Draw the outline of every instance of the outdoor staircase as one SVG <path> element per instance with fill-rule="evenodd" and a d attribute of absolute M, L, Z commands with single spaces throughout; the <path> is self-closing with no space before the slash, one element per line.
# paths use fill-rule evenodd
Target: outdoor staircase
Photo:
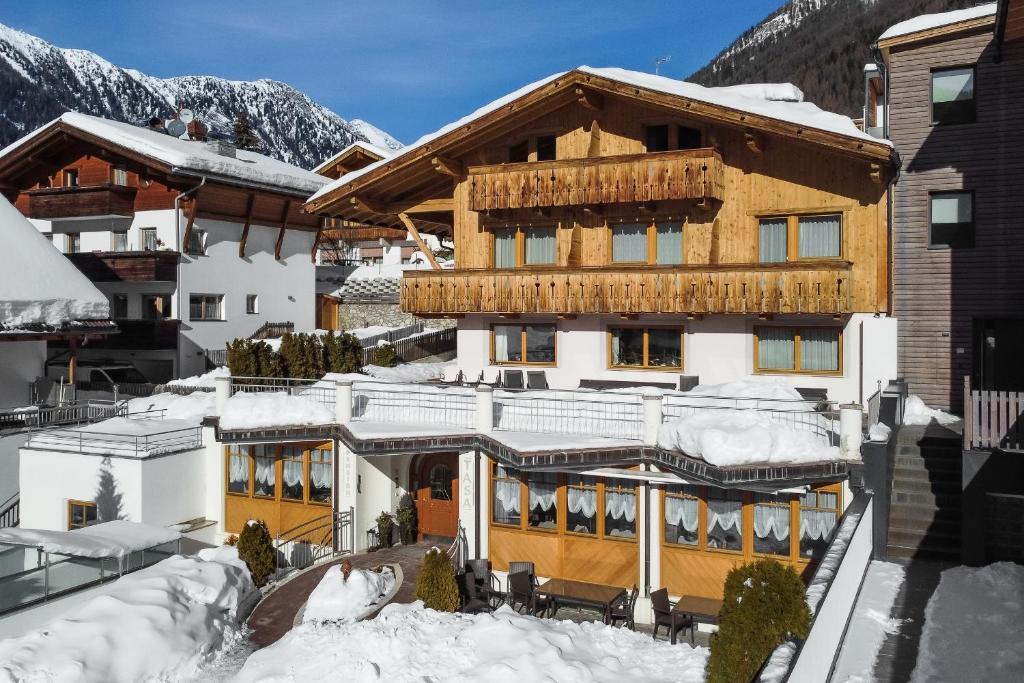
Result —
<path fill-rule="evenodd" d="M 890 559 L 899 561 L 920 558 L 958 560 L 961 553 L 961 483 L 962 439 L 960 434 L 933 423 L 927 427 L 915 426 L 903 426 L 898 431 L 892 479 L 893 483 L 888 534 L 888 554 Z"/>

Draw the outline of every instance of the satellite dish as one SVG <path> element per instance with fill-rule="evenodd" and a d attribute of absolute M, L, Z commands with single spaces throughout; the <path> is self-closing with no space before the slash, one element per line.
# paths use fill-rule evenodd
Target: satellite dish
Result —
<path fill-rule="evenodd" d="M 170 135 L 174 137 L 180 137 L 186 133 L 186 124 L 178 119 L 174 119 L 167 124 L 167 130 Z"/>
<path fill-rule="evenodd" d="M 186 108 L 181 108 L 178 113 L 178 119 L 187 124 L 194 119 L 194 114 L 191 110 Z"/>

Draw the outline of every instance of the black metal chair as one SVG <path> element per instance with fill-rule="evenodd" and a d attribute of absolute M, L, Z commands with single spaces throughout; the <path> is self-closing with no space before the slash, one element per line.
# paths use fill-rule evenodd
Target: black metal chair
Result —
<path fill-rule="evenodd" d="M 487 600 L 482 599 L 477 592 L 476 578 L 471 570 L 458 575 L 458 580 L 461 603 L 461 612 L 469 614 L 475 614 L 485 612 L 490 612 L 494 609 Z"/>
<path fill-rule="evenodd" d="M 548 389 L 548 384 L 546 380 L 546 375 L 544 370 L 537 370 L 535 371 L 527 371 L 527 388 L 531 390 L 544 390 Z"/>
<path fill-rule="evenodd" d="M 465 568 L 467 573 L 471 572 L 475 578 L 475 586 L 478 596 L 496 608 L 505 602 L 505 593 L 501 590 L 499 581 L 492 571 L 491 561 L 486 559 L 471 559 L 466 561 Z"/>
<path fill-rule="evenodd" d="M 529 575 L 532 585 L 538 585 L 538 581 L 536 577 L 534 561 L 510 561 L 509 564 L 508 574 L 520 572 L 525 572 Z"/>
<path fill-rule="evenodd" d="M 549 611 L 554 614 L 555 602 L 549 598 L 536 595 L 535 587 L 530 575 L 525 570 L 508 574 L 509 590 L 508 605 L 521 614 L 523 609 L 528 614 L 544 617 Z"/>
<path fill-rule="evenodd" d="M 654 621 L 653 638 L 657 639 L 658 632 L 660 627 L 664 626 L 669 637 L 671 639 L 674 634 L 672 632 L 672 622 L 671 613 L 673 605 L 668 598 L 668 593 L 666 588 L 661 588 L 651 593 L 652 608 L 654 613 Z M 692 622 L 690 618 L 677 615 L 675 627 L 677 633 L 688 627 L 692 628 Z"/>
<path fill-rule="evenodd" d="M 505 370 L 503 373 L 503 387 L 510 390 L 520 390 L 524 389 L 524 379 L 522 370 Z"/>
<path fill-rule="evenodd" d="M 635 624 L 634 615 L 636 602 L 638 595 L 638 588 L 635 584 L 630 593 L 623 595 L 617 602 L 612 604 L 609 613 L 609 623 L 613 626 L 617 625 L 617 622 L 623 622 L 626 628 L 635 631 Z"/>

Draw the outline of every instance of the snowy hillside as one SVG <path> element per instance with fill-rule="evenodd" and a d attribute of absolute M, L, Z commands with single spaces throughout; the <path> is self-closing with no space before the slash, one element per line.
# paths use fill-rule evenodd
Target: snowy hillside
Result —
<path fill-rule="evenodd" d="M 138 124 L 155 115 L 170 117 L 177 104 L 191 109 L 211 128 L 213 136 L 230 136 L 232 120 L 242 111 L 247 114 L 267 154 L 310 169 L 355 140 L 363 140 L 382 147 L 396 149 L 401 143 L 372 125 L 360 120 L 347 121 L 287 84 L 270 80 L 232 81 L 212 76 L 186 76 L 162 79 L 117 66 L 90 51 L 59 48 L 39 38 L 0 24 L 0 113 L 0 147 L 7 144 L 67 111 L 72 110 Z"/>

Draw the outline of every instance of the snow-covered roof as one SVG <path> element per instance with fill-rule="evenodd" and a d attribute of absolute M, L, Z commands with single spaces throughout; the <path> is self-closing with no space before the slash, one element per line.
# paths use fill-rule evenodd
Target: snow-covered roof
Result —
<path fill-rule="evenodd" d="M 859 129 L 849 117 L 823 110 L 812 103 L 802 101 L 802 92 L 798 101 L 792 101 L 800 91 L 789 84 L 754 84 L 714 88 L 652 74 L 618 68 L 597 68 L 584 65 L 574 71 L 662 93 L 793 124 L 860 141 L 892 146 L 890 142 L 872 137 Z M 545 86 L 571 72 L 559 72 L 522 87 L 492 102 L 397 151 L 394 155 L 347 174 L 322 187 L 308 201 L 314 201 L 348 184 L 384 164 L 402 159 L 442 136 L 465 126 Z"/>
<path fill-rule="evenodd" d="M 395 154 L 394 150 L 387 149 L 362 141 L 357 140 L 323 162 L 312 170 L 315 173 L 319 173 L 333 165 L 340 159 L 346 156 L 355 150 L 361 150 L 379 159 L 388 158 Z"/>
<path fill-rule="evenodd" d="M 80 321 L 109 319 L 109 300 L 6 199 L 0 196 L 0 233 L 3 245 L 2 266 L 0 270 L 0 330 L 8 331 L 42 325 L 57 329 L 72 327 Z"/>
<path fill-rule="evenodd" d="M 176 541 L 181 538 L 181 533 L 169 528 L 121 520 L 115 520 L 69 531 L 58 531 L 16 528 L 0 528 L 0 543 L 11 545 L 38 547 L 49 553 L 91 558 L 123 557 L 131 553 Z"/>
<path fill-rule="evenodd" d="M 989 16 L 995 16 L 998 3 L 992 2 L 965 9 L 939 13 L 921 15 L 896 24 L 890 27 L 879 36 L 879 40 L 883 40 L 915 33 L 958 23 L 964 21 Z"/>
<path fill-rule="evenodd" d="M 30 144 L 35 139 L 62 124 L 92 136 L 100 138 L 113 145 L 152 159 L 181 173 L 198 176 L 214 176 L 248 185 L 305 193 L 314 192 L 326 183 L 327 179 L 315 173 L 255 152 L 238 150 L 235 157 L 221 155 L 205 143 L 181 139 L 143 127 L 75 112 L 68 112 L 20 139 L 0 151 L 0 159 Z"/>

